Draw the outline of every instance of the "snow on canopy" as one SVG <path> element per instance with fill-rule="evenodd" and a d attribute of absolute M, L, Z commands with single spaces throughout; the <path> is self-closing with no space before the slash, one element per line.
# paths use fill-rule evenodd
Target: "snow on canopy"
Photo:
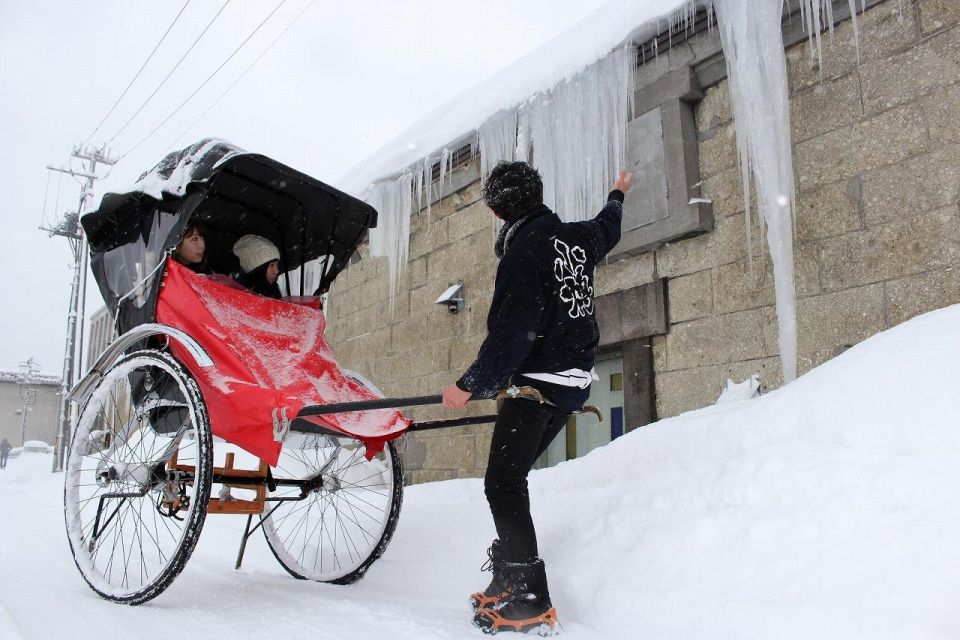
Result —
<path fill-rule="evenodd" d="M 133 186 L 122 191 L 123 193 L 138 191 L 162 201 L 164 193 L 179 197 L 184 195 L 187 187 L 191 182 L 197 182 L 205 180 L 215 168 L 230 158 L 247 152 L 229 142 L 213 138 L 205 138 L 181 150 L 167 154 L 152 168 L 140 175 Z"/>

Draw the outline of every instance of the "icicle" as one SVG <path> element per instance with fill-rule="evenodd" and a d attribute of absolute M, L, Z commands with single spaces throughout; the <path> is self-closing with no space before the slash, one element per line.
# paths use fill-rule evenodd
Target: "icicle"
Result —
<path fill-rule="evenodd" d="M 848 0 L 853 32 L 854 34 L 855 47 L 858 67 L 860 66 L 861 60 L 859 45 L 859 28 L 856 7 L 856 0 Z M 861 0 L 862 5 L 866 0 Z"/>
<path fill-rule="evenodd" d="M 783 0 L 715 0 L 714 4 L 728 72 L 731 98 L 749 228 L 749 175 L 753 177 L 758 199 L 758 211 L 765 226 L 768 247 L 773 263 L 776 305 L 779 328 L 778 341 L 785 383 L 796 378 L 796 351 L 797 347 L 792 222 L 794 191 L 786 67 L 781 28 Z M 807 18 L 819 23 L 819 7 L 808 7 Z M 803 0 L 816 3 L 820 0 Z"/>
<path fill-rule="evenodd" d="M 595 215 L 622 164 L 627 121 L 631 98 L 630 91 L 633 57 L 628 48 L 621 48 L 550 90 L 531 99 L 521 111 L 521 123 L 525 117 L 529 127 L 529 142 L 532 147 L 532 163 L 540 172 L 544 182 L 544 201 L 566 221 L 589 219 Z"/>
<path fill-rule="evenodd" d="M 413 173 L 406 173 L 396 179 L 388 179 L 374 184 L 371 188 L 367 200 L 379 213 L 378 226 L 370 230 L 370 257 L 387 257 L 389 277 L 389 312 L 393 314 L 400 277 L 406 264 L 409 247 L 410 223 L 413 195 L 412 191 Z"/>
<path fill-rule="evenodd" d="M 438 197 L 441 201 L 444 196 L 444 179 L 447 172 L 447 164 L 450 158 L 451 154 L 450 150 L 448 148 L 444 147 L 441 153 L 439 163 Z"/>
<path fill-rule="evenodd" d="M 423 199 L 424 183 L 423 185 L 424 170 L 422 166 L 413 172 L 413 178 L 416 183 L 415 192 L 416 192 L 417 204 L 416 211 L 419 212 L 423 207 L 422 203 Z"/>
<path fill-rule="evenodd" d="M 480 175 L 482 184 L 489 173 L 498 162 L 504 160 L 512 160 L 517 156 L 518 138 L 518 116 L 517 109 L 513 108 L 501 111 L 489 118 L 479 127 L 477 138 L 480 160 Z"/>
<path fill-rule="evenodd" d="M 427 227 L 431 224 L 432 187 L 432 159 L 428 156 L 423 159 L 423 175 L 425 194 L 425 198 L 427 205 Z"/>
<path fill-rule="evenodd" d="M 517 140 L 514 158 L 519 161 L 529 162 L 530 158 L 530 127 L 529 120 L 528 105 L 524 104 L 518 108 L 517 133 Z"/>

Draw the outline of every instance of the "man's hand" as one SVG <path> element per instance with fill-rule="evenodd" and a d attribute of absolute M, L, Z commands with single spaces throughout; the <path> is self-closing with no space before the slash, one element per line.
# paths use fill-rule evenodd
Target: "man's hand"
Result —
<path fill-rule="evenodd" d="M 466 407 L 468 400 L 472 397 L 472 393 L 461 389 L 454 383 L 450 383 L 442 392 L 444 407 L 452 409 L 462 409 Z"/>
<path fill-rule="evenodd" d="M 619 190 L 626 194 L 631 188 L 634 173 L 626 170 L 621 170 L 612 188 L 614 190 Z"/>

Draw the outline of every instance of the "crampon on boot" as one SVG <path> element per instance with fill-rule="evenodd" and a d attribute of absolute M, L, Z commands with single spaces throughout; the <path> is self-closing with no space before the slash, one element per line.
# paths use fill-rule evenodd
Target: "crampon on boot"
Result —
<path fill-rule="evenodd" d="M 548 590 L 544 564 L 541 558 L 529 563 L 504 563 L 504 573 L 505 583 L 508 593 L 496 606 L 480 608 L 474 616 L 473 624 L 486 634 L 494 634 L 504 631 L 527 633 L 534 633 L 541 636 L 553 636 L 561 632 L 556 610 L 552 605 Z"/>
<path fill-rule="evenodd" d="M 507 593 L 503 578 L 503 565 L 504 561 L 501 542 L 497 539 L 493 541 L 487 551 L 488 559 L 480 569 L 484 571 L 491 571 L 493 575 L 491 582 L 485 590 L 473 593 L 470 597 L 470 603 L 474 611 L 496 606 Z"/>

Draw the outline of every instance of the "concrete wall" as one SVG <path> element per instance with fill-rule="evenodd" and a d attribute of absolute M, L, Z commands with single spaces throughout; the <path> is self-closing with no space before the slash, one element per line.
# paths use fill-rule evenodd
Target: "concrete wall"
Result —
<path fill-rule="evenodd" d="M 365 245 L 361 250 L 361 260 L 342 273 L 332 287 L 328 308 L 328 336 L 341 364 L 369 378 L 388 396 L 435 394 L 459 376 L 473 359 L 486 333 L 486 318 L 497 260 L 493 254 L 493 216 L 480 200 L 479 184 L 474 182 L 426 210 L 414 214 L 411 223 L 409 259 L 390 315 L 386 259 L 370 259 Z M 481 475 L 486 463 L 490 426 L 482 425 L 447 429 L 407 437 L 405 457 L 408 481 L 417 482 Z M 463 311 L 455 315 L 434 301 L 452 282 L 464 279 L 466 303 Z M 405 412 L 418 420 L 453 417 L 439 407 L 422 407 Z M 467 416 L 496 413 L 492 402 L 471 403 Z"/>
<path fill-rule="evenodd" d="M 960 302 L 960 95 L 960 4 L 952 0 L 889 0 L 871 7 L 860 19 L 859 65 L 850 21 L 838 24 L 831 41 L 825 39 L 822 71 L 803 42 L 788 48 L 797 201 L 795 254 L 799 337 L 799 372 L 805 372 L 869 336 L 926 311 Z M 711 232 L 597 268 L 597 296 L 668 278 L 669 332 L 653 338 L 657 415 L 664 418 L 714 402 L 727 376 L 739 380 L 758 372 L 767 390 L 782 384 L 770 262 L 760 244 L 761 230 L 754 227 L 753 271 L 748 270 L 741 190 L 726 81 L 716 77 L 695 110 L 703 196 L 712 200 L 716 226 Z M 492 253 L 492 216 L 479 199 L 479 185 L 475 182 L 413 217 L 409 259 L 392 315 L 388 311 L 386 260 L 364 257 L 341 275 L 331 291 L 328 335 L 341 363 L 369 377 L 388 395 L 436 394 L 471 362 L 483 337 L 496 262 Z M 490 426 L 456 428 L 408 438 L 406 455 L 408 481 L 418 482 L 483 474 Z M 640 70 L 638 90 L 669 70 L 700 65 L 704 76 L 717 76 L 717 30 L 696 37 Z M 433 302 L 449 283 L 462 278 L 466 286 L 466 310 L 455 316 Z M 409 412 L 417 419 L 448 417 L 440 408 L 424 408 Z M 493 413 L 492 402 L 471 407 L 471 413 Z"/>
<path fill-rule="evenodd" d="M 795 45 L 787 50 L 797 203 L 795 256 L 799 343 L 798 372 L 805 372 L 871 335 L 927 311 L 960 301 L 960 273 L 955 267 L 960 256 L 960 83 L 960 3 L 932 0 L 882 2 L 860 17 L 860 65 L 850 22 L 841 23 L 824 49 L 822 71 L 804 44 Z M 658 415 L 662 418 L 707 405 L 716 398 L 726 377 L 741 379 L 757 371 L 768 388 L 781 384 L 770 259 L 761 254 L 760 231 L 755 225 L 753 277 L 747 267 L 742 198 L 726 81 L 708 90 L 697 110 L 703 195 L 713 200 L 717 228 L 710 234 L 668 246 L 654 254 L 654 274 L 669 278 L 670 333 L 654 340 Z"/>
<path fill-rule="evenodd" d="M 27 417 L 26 440 L 40 440 L 52 445 L 55 441 L 58 430 L 58 416 L 60 387 L 56 385 L 41 384 L 34 386 L 37 390 L 36 401 Z M 23 405 L 18 383 L 0 379 L 0 439 L 5 438 L 15 447 L 21 445 L 21 414 L 17 412 L 22 410 Z"/>

